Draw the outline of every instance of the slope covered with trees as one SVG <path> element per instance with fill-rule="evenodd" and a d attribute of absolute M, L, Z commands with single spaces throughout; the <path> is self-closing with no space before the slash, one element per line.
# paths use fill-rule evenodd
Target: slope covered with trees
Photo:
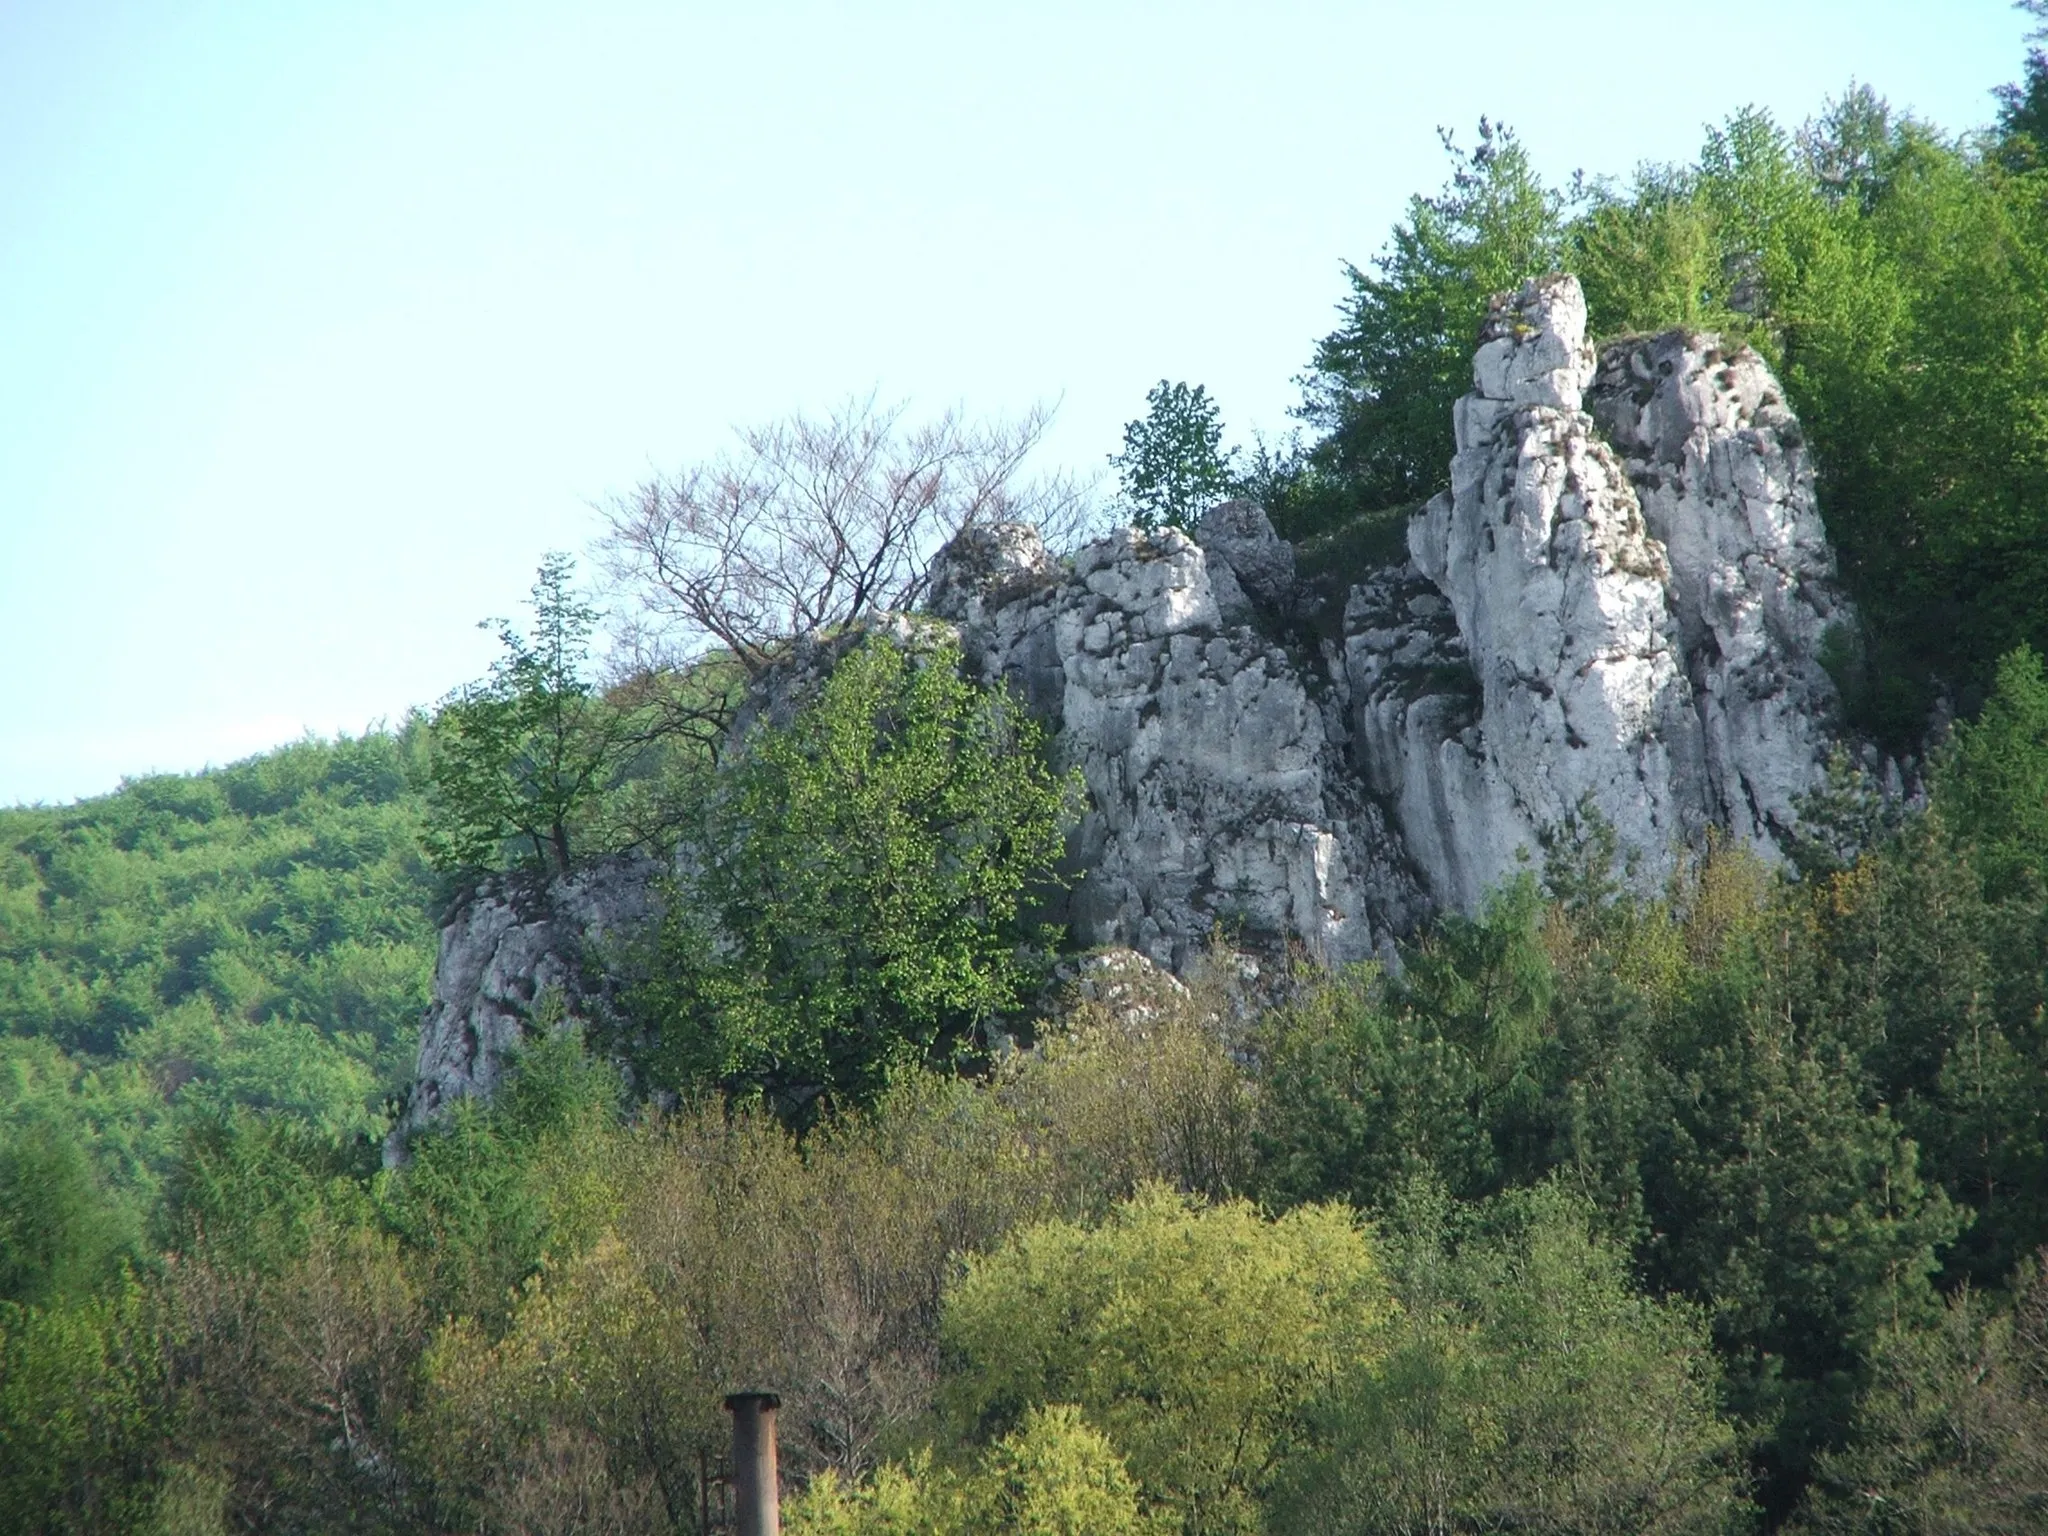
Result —
<path fill-rule="evenodd" d="M 69 808 L 0 810 L 0 1162 L 10 1168 L 1 1246 L 13 1296 L 34 1295 L 57 1281 L 49 1265 L 76 1264 L 96 1273 L 140 1242 L 186 1121 L 239 1107 L 285 1117 L 317 1134 L 346 1138 L 369 1133 L 410 1074 L 415 1025 L 432 976 L 434 881 L 420 854 L 419 728 L 352 741 L 300 744 L 215 774 L 135 780 L 110 797 Z M 77 1229 L 94 1255 L 64 1257 L 61 1233 Z"/>

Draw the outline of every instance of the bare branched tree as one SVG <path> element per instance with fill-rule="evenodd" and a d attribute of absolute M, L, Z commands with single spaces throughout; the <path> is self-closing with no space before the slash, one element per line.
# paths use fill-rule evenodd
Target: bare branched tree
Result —
<path fill-rule="evenodd" d="M 614 580 L 641 603 L 642 618 L 621 637 L 624 650 L 646 665 L 672 664 L 722 646 L 752 674 L 766 666 L 791 639 L 828 631 L 870 613 L 911 608 L 921 598 L 928 562 L 947 539 L 973 522 L 1020 521 L 1038 524 L 1052 543 L 1075 534 L 1089 515 L 1088 489 L 1061 475 L 1025 478 L 1022 467 L 1050 423 L 1043 406 L 1009 422 L 970 423 L 952 411 L 924 425 L 907 425 L 902 406 L 883 407 L 870 395 L 819 419 L 799 415 L 739 433 L 738 447 L 709 461 L 648 482 L 610 507 L 596 553 Z"/>

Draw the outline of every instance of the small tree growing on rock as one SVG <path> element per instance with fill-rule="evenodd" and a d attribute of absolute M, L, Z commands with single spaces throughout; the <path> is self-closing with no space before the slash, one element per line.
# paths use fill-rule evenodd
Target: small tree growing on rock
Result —
<path fill-rule="evenodd" d="M 432 727 L 430 822 L 424 841 L 430 860 L 446 873 L 461 874 L 499 868 L 508 854 L 558 876 L 569 871 L 578 825 L 642 735 L 631 713 L 612 706 L 586 681 L 589 639 L 601 615 L 574 591 L 572 558 L 555 552 L 542 561 L 530 599 L 534 620 L 526 635 L 505 620 L 485 620 L 484 628 L 496 624 L 504 651 L 486 679 L 462 689 L 443 702 Z"/>
<path fill-rule="evenodd" d="M 1125 425 L 1123 452 L 1109 459 L 1119 472 L 1122 499 L 1136 525 L 1149 531 L 1165 525 L 1188 530 L 1209 507 L 1233 493 L 1235 450 L 1221 450 L 1222 428 L 1218 406 L 1202 386 L 1162 380 L 1147 395 L 1148 415 Z"/>

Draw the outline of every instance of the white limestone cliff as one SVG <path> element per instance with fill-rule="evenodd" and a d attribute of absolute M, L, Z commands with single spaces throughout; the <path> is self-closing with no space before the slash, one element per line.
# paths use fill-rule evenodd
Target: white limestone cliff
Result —
<path fill-rule="evenodd" d="M 1542 833 L 1584 805 L 1613 825 L 1642 885 L 1653 888 L 1712 825 L 1776 859 L 1801 797 L 1821 785 L 1837 702 L 1820 657 L 1826 626 L 1844 615 L 1798 429 L 1766 364 L 1752 351 L 1725 352 L 1716 337 L 1674 332 L 1612 344 L 1598 363 L 1585 341 L 1585 303 L 1574 278 L 1554 276 L 1495 299 L 1474 364 L 1474 390 L 1457 403 L 1451 486 L 1410 524 L 1411 565 L 1353 589 L 1343 659 L 1357 762 L 1376 792 L 1387 798 L 1426 886 L 1440 903 L 1470 911 L 1487 888 L 1531 861 Z M 1472 669 L 1469 684 L 1444 686 L 1460 660 Z"/>
<path fill-rule="evenodd" d="M 1589 407 L 1636 489 L 1647 527 L 1666 547 L 1672 571 L 1669 596 L 1683 645 L 1709 780 L 1706 807 L 1710 819 L 1771 856 L 1796 818 L 1795 801 L 1813 788 L 1830 747 L 1837 692 L 1820 662 L 1827 629 L 1848 616 L 1815 498 L 1813 472 L 1801 431 L 1774 376 L 1753 349 L 1726 350 L 1714 335 L 1669 332 L 1605 347 Z"/>
<path fill-rule="evenodd" d="M 1797 423 L 1760 357 L 1684 331 L 1612 343 L 1596 358 L 1577 281 L 1551 276 L 1494 299 L 1473 364 L 1473 389 L 1457 403 L 1450 486 L 1410 521 L 1408 562 L 1368 574 L 1334 600 L 1297 580 L 1293 551 L 1250 502 L 1224 503 L 1188 534 L 1125 530 L 1056 561 L 1028 527 L 970 527 L 942 552 L 930 573 L 931 619 L 879 619 L 869 630 L 914 645 L 949 629 L 982 681 L 1009 686 L 1050 728 L 1055 758 L 1084 777 L 1089 804 L 1069 843 L 1070 889 L 1059 917 L 1080 947 L 1123 946 L 1181 971 L 1215 936 L 1255 953 L 1296 945 L 1327 965 L 1384 955 L 1438 909 L 1473 911 L 1498 882 L 1536 864 L 1544 833 L 1586 808 L 1611 824 L 1639 884 L 1652 889 L 1717 826 L 1776 859 L 1801 797 L 1821 785 L 1837 701 L 1820 659 L 1828 626 L 1845 617 Z M 434 1004 L 423 1027 L 418 1088 L 392 1147 L 454 1097 L 488 1092 L 546 988 L 562 987 L 572 1008 L 602 1008 L 603 986 L 582 980 L 598 938 L 651 913 L 651 863 L 608 868 L 523 899 L 502 886 L 483 889 L 444 928 Z M 748 717 L 785 713 L 844 637 L 760 692 Z"/>

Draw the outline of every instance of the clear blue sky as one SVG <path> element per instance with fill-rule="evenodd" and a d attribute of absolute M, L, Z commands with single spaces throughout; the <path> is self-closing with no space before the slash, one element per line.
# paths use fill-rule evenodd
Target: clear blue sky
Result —
<path fill-rule="evenodd" d="M 1339 261 L 1371 257 L 1409 196 L 1444 179 L 1435 126 L 1505 118 L 1553 176 L 1691 156 L 1706 123 L 1755 102 L 1796 123 L 1854 76 L 1951 129 L 1988 121 L 1990 87 L 2017 75 L 2025 20 L 1999 0 L 1794 0 L 1738 9 L 1642 3 L 978 4 L 234 4 L 0 0 L 0 804 L 98 794 L 125 775 L 228 761 L 305 732 L 358 731 L 482 672 L 491 652 L 477 619 L 515 609 L 544 550 L 585 546 L 596 501 L 717 447 L 729 427 L 867 391 L 989 413 L 1059 397 L 1051 460 L 1095 469 L 1161 376 L 1206 382 L 1235 430 L 1284 428 L 1296 375 L 1342 294 Z"/>

